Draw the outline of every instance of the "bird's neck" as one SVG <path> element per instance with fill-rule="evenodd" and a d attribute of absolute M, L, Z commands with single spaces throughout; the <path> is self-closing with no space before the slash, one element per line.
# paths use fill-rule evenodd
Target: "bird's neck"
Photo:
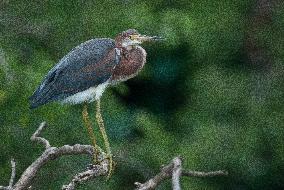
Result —
<path fill-rule="evenodd" d="M 132 50 L 137 48 L 139 46 L 135 45 L 129 45 L 125 47 L 121 46 L 116 48 L 118 48 L 123 52 L 128 52 Z"/>
<path fill-rule="evenodd" d="M 140 52 L 140 49 L 144 49 L 142 47 L 135 45 L 130 45 L 128 46 L 119 48 L 123 57 L 127 59 L 130 55 L 131 57 L 131 54 L 138 54 L 136 53 L 137 51 Z"/>
<path fill-rule="evenodd" d="M 112 78 L 112 80 L 119 81 L 124 81 L 137 75 L 138 73 L 143 67 L 146 61 L 146 54 L 145 50 L 141 47 L 140 46 L 136 46 L 131 49 L 122 48 L 121 51 L 121 56 L 120 63 L 115 67 L 114 72 Z"/>
<path fill-rule="evenodd" d="M 134 45 L 128 45 L 130 46 L 126 46 L 125 48 L 128 52 L 129 51 L 133 49 L 135 49 L 138 48 Z"/>

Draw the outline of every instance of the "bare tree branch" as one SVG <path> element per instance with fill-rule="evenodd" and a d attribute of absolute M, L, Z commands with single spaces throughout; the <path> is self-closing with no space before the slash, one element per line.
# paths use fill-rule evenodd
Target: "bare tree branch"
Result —
<path fill-rule="evenodd" d="M 182 176 L 195 177 L 208 177 L 223 176 L 227 176 L 228 174 L 228 172 L 223 170 L 218 170 L 220 171 L 203 172 L 197 171 L 182 171 Z"/>
<path fill-rule="evenodd" d="M 147 190 L 154 189 L 164 180 L 171 177 L 173 168 L 174 167 L 174 163 L 172 161 L 170 164 L 163 167 L 162 168 L 160 173 L 159 173 L 155 176 L 146 182 L 142 184 L 143 183 L 135 182 L 136 187 L 137 185 L 137 190 Z"/>
<path fill-rule="evenodd" d="M 12 189 L 14 182 L 16 174 L 16 163 L 14 159 L 12 157 L 11 162 L 11 171 L 12 169 L 11 173 L 11 177 L 9 183 L 9 187 Z"/>
<path fill-rule="evenodd" d="M 31 137 L 31 139 L 30 137 L 31 141 L 36 141 L 43 144 L 43 146 L 44 144 L 46 149 L 50 148 L 50 144 L 49 141 L 44 138 L 40 137 L 39 136 L 43 129 L 47 126 L 46 122 L 42 122 L 38 128 L 35 132 Z"/>
<path fill-rule="evenodd" d="M 62 190 L 75 190 L 76 185 L 80 184 L 89 180 L 96 177 L 101 176 L 106 176 L 108 173 L 109 164 L 109 160 L 108 159 L 104 159 L 99 165 L 90 165 L 90 166 L 86 171 L 79 173 L 74 176 L 72 180 L 68 185 L 64 185 L 62 186 Z"/>
<path fill-rule="evenodd" d="M 13 188 L 13 184 L 15 179 L 16 171 L 16 164 L 13 158 L 11 160 L 11 178 L 10 176 L 9 186 L 5 187 L 4 186 L 0 186 L 0 190 L 12 190 Z"/>
<path fill-rule="evenodd" d="M 0 186 L 0 189 L 11 190 L 21 190 L 28 189 L 32 183 L 32 182 L 36 175 L 39 171 L 48 161 L 53 160 L 60 157 L 64 155 L 69 155 L 86 154 L 92 156 L 94 151 L 94 147 L 90 145 L 83 145 L 77 144 L 72 146 L 66 145 L 59 147 L 52 147 L 49 142 L 49 141 L 44 138 L 39 136 L 43 129 L 47 126 L 45 122 L 40 124 L 40 125 L 33 135 L 32 134 L 31 140 L 41 143 L 45 146 L 45 151 L 25 170 L 19 179 L 13 187 L 13 184 L 15 176 L 15 163 L 13 159 L 11 162 L 12 168 L 12 172 L 10 182 L 8 187 Z M 108 160 L 106 159 L 106 155 L 98 145 L 95 149 L 99 150 L 99 154 L 98 159 L 101 163 L 100 165 L 95 165 L 89 174 L 92 178 L 100 175 L 106 175 L 108 168 Z M 85 181 L 90 178 L 83 178 L 80 180 L 73 180 L 71 181 L 77 184 L 81 181 Z M 80 174 L 76 177 L 84 176 L 85 172 Z"/>
<path fill-rule="evenodd" d="M 173 190 L 178 190 L 182 189 L 180 187 L 180 178 L 182 171 L 182 162 L 180 157 L 177 157 L 172 160 L 174 161 L 172 161 L 174 166 L 172 172 L 172 184 Z"/>
<path fill-rule="evenodd" d="M 154 189 L 163 181 L 171 177 L 172 179 L 172 184 L 173 190 L 179 190 L 181 189 L 180 184 L 180 178 L 181 176 L 194 177 L 206 177 L 223 176 L 227 176 L 229 172 L 223 170 L 206 172 L 194 171 L 188 171 L 182 170 L 182 161 L 180 157 L 176 157 L 167 165 L 163 167 L 162 168 L 160 173 L 159 173 L 155 176 L 144 183 L 135 182 L 136 188 L 137 186 L 136 190 L 150 190 Z"/>
<path fill-rule="evenodd" d="M 66 145 L 59 147 L 52 147 L 47 139 L 40 137 L 40 134 L 47 125 L 44 121 L 40 125 L 33 135 L 32 134 L 31 140 L 42 144 L 45 146 L 45 150 L 23 173 L 18 181 L 13 186 L 16 173 L 16 163 L 12 158 L 11 163 L 11 169 L 12 167 L 11 177 L 9 182 L 9 186 L 0 186 L 0 190 L 23 190 L 30 189 L 33 180 L 39 171 L 47 162 L 55 159 L 60 157 L 64 155 L 71 155 L 86 154 L 92 156 L 95 150 L 93 146 L 89 145 L 85 145 L 77 144 L 72 146 Z M 142 184 L 143 183 L 136 182 L 135 185 L 137 186 L 136 190 L 147 190 L 154 189 L 166 179 L 172 179 L 172 186 L 173 190 L 181 190 L 180 183 L 180 176 L 195 177 L 205 177 L 224 176 L 228 175 L 228 171 L 221 171 L 223 170 L 206 172 L 195 171 L 187 170 L 189 171 L 182 170 L 182 161 L 181 157 L 175 157 L 169 164 L 161 168 L 161 172 L 149 180 Z M 101 176 L 107 176 L 110 167 L 110 163 L 105 152 L 97 145 L 95 149 L 99 151 L 98 160 L 98 164 L 92 164 L 88 166 L 87 170 L 84 171 L 75 175 L 69 184 L 62 186 L 62 190 L 75 190 L 76 186 L 96 177 Z"/>

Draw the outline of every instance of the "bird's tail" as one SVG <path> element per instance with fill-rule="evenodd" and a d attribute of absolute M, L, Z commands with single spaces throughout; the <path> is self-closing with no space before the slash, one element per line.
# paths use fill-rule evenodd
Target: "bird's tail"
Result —
<path fill-rule="evenodd" d="M 49 102 L 53 100 L 52 92 L 52 88 L 48 87 L 46 87 L 46 86 L 42 88 L 40 87 L 35 91 L 31 97 L 29 97 L 30 107 L 30 109 L 34 109 Z"/>

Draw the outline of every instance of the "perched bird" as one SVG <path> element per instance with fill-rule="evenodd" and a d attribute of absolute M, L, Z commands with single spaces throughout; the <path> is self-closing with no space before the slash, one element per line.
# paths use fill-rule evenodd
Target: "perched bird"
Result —
<path fill-rule="evenodd" d="M 56 101 L 73 104 L 86 103 L 92 102 L 96 100 L 97 104 L 96 118 L 104 139 L 107 154 L 111 157 L 110 147 L 104 127 L 103 120 L 100 111 L 100 99 L 104 91 L 107 87 L 127 80 L 136 76 L 143 67 L 146 61 L 146 51 L 139 45 L 143 42 L 161 40 L 162 38 L 155 36 L 149 37 L 151 36 L 140 35 L 136 29 L 129 29 L 119 34 L 118 34 L 115 40 L 107 38 L 97 38 L 84 42 L 73 49 L 65 56 L 50 70 L 34 93 L 30 98 L 30 104 L 31 108 L 36 108 L 49 102 Z M 96 141 L 90 121 L 88 117 L 87 104 L 85 104 L 82 112 L 84 121 L 86 125 L 94 147 L 96 147 Z"/>

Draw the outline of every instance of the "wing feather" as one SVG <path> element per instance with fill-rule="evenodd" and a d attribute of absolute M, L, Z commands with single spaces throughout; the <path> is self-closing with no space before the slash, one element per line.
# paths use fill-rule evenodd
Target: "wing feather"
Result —
<path fill-rule="evenodd" d="M 73 49 L 65 56 L 60 60 L 58 64 L 53 67 L 48 73 L 44 79 L 41 84 L 30 98 L 31 108 L 35 108 L 39 106 L 47 103 L 51 101 L 62 100 L 76 93 L 98 85 L 106 81 L 111 77 L 113 69 L 118 62 L 117 61 L 114 40 L 106 38 L 99 39 L 93 39 L 85 42 L 81 44 Z"/>

